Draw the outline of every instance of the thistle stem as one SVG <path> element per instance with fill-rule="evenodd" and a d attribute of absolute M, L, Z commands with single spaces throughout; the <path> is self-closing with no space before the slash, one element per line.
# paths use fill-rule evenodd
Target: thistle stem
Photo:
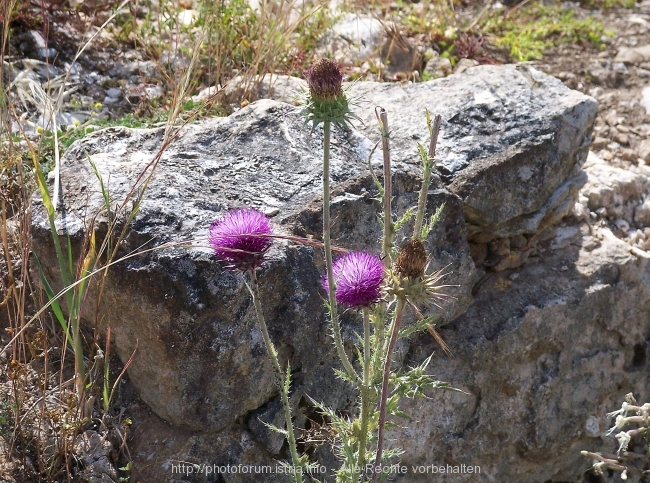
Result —
<path fill-rule="evenodd" d="M 435 156 L 436 147 L 440 129 L 441 119 L 441 115 L 435 116 L 433 128 L 429 122 L 429 127 L 431 135 L 431 139 L 428 152 L 426 155 L 422 152 L 423 171 L 422 178 L 423 178 L 418 200 L 418 205 L 414 227 L 413 238 L 422 239 L 423 235 L 422 226 L 423 226 L 424 214 L 426 210 L 426 200 L 430 184 L 431 171 L 434 166 L 433 160 Z M 429 121 L 431 117 L 427 117 Z"/>
<path fill-rule="evenodd" d="M 367 437 L 370 402 L 370 379 L 371 359 L 370 328 L 370 315 L 369 310 L 366 306 L 363 310 L 364 340 L 364 353 L 363 380 L 361 392 L 361 419 L 358 454 L 357 467 L 358 469 L 365 467 Z"/>
<path fill-rule="evenodd" d="M 387 111 L 380 107 L 377 115 L 379 122 L 382 139 L 383 165 L 384 186 L 383 209 L 383 223 L 384 233 L 382 247 L 382 257 L 384 260 L 385 266 L 389 267 L 391 264 L 391 250 L 393 241 L 394 227 L 392 221 L 392 210 L 391 206 L 392 196 L 392 180 L 389 137 Z"/>
<path fill-rule="evenodd" d="M 384 266 L 389 270 L 392 265 L 392 252 L 394 232 L 394 226 L 392 220 L 392 175 L 390 151 L 388 117 L 385 109 L 378 107 L 375 112 L 379 125 L 382 138 L 383 168 L 383 181 L 384 181 L 382 202 L 383 206 L 383 227 L 382 252 L 382 258 L 384 262 Z M 386 301 L 382 299 L 376 311 L 375 338 L 375 344 L 377 349 L 375 352 L 376 361 L 380 362 L 382 355 L 381 349 L 384 345 L 384 324 L 387 306 Z"/>
<path fill-rule="evenodd" d="M 329 301 L 332 327 L 336 349 L 339 357 L 349 377 L 358 385 L 362 382 L 352 366 L 345 352 L 342 341 L 337 309 L 335 279 L 334 280 L 330 232 L 331 228 L 330 213 L 330 186 L 329 182 L 330 174 L 330 141 L 331 121 L 325 121 L 323 126 L 324 134 L 323 179 L 323 241 L 325 253 L 329 293 Z"/>
<path fill-rule="evenodd" d="M 254 269 L 248 271 L 250 278 L 250 285 L 247 283 L 246 285 L 252 297 L 256 312 L 257 317 L 266 347 L 273 364 L 276 373 L 277 383 L 280 393 L 285 415 L 287 439 L 291 454 L 294 471 L 292 472 L 296 483 L 302 483 L 302 474 L 296 469 L 303 466 L 298 455 L 295 437 L 293 429 L 292 416 L 288 398 L 288 385 L 284 383 L 284 375 L 279 363 L 277 351 L 270 338 L 264 317 L 260 300 L 258 281 Z"/>
<path fill-rule="evenodd" d="M 386 417 L 386 406 L 388 395 L 388 388 L 392 353 L 394 349 L 397 340 L 406 303 L 406 300 L 402 297 L 398 297 L 394 322 L 392 326 L 389 345 L 386 351 L 383 369 L 383 377 L 381 395 L 379 410 L 378 435 L 376 459 L 375 459 L 374 467 L 380 466 L 382 457 L 385 425 Z M 379 472 L 374 472 L 372 482 L 376 483 Z"/>

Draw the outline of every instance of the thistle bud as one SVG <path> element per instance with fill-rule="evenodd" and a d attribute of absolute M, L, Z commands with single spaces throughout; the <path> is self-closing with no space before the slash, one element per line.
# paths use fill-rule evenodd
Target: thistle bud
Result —
<path fill-rule="evenodd" d="M 414 278 L 423 277 L 427 261 L 427 254 L 423 242 L 416 238 L 413 238 L 401 246 L 395 265 L 395 271 L 399 274 L 406 277 Z"/>
<path fill-rule="evenodd" d="M 343 76 L 336 62 L 328 59 L 321 59 L 305 72 L 308 83 L 309 91 L 302 102 L 303 106 L 302 112 L 307 124 L 311 123 L 313 129 L 321 123 L 329 122 L 343 128 L 348 126 L 350 119 L 360 119 L 350 111 L 350 103 L 342 86 L 342 80 Z"/>
<path fill-rule="evenodd" d="M 310 95 L 314 99 L 334 99 L 343 95 L 342 84 L 342 80 L 343 76 L 336 62 L 328 59 L 319 59 L 306 73 Z"/>

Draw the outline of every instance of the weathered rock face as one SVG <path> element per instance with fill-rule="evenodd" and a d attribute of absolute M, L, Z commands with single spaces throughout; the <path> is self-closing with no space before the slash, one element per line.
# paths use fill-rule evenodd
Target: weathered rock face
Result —
<path fill-rule="evenodd" d="M 454 358 L 435 356 L 430 369 L 440 378 L 454 382 L 469 395 L 435 393 L 431 399 L 414 401 L 405 410 L 418 424 L 411 424 L 405 432 L 396 434 L 396 444 L 409 449 L 402 462 L 410 466 L 439 465 L 479 465 L 481 473 L 445 476 L 450 482 L 515 481 L 519 483 L 559 482 L 580 482 L 591 462 L 579 455 L 581 450 L 615 452 L 616 442 L 603 434 L 613 424 L 605 414 L 619 407 L 625 393 L 632 392 L 645 401 L 649 395 L 650 376 L 647 369 L 648 340 L 650 336 L 650 272 L 646 258 L 630 254 L 630 246 L 612 236 L 591 236 L 588 224 L 569 218 L 564 226 L 551 230 L 550 238 L 539 244 L 540 254 L 530 258 L 527 265 L 505 276 L 495 275 L 480 286 L 474 306 L 440 332 L 454 350 Z M 407 362 L 413 365 L 428 356 L 435 347 L 426 337 L 412 342 Z M 434 479 L 431 473 L 418 475 L 411 472 L 402 482 L 428 482 Z"/>
<path fill-rule="evenodd" d="M 203 247 L 169 249 L 128 260 L 116 267 L 104 293 L 101 332 L 110 324 L 121 359 L 126 360 L 137 346 L 138 352 L 129 373 L 143 400 L 161 417 L 192 429 L 214 432 L 230 426 L 235 420 L 261 407 L 275 395 L 272 367 L 268 361 L 250 297 L 240 274 L 222 269 L 206 246 L 207 227 L 227 207 L 250 205 L 274 214 L 275 225 L 287 234 L 320 236 L 322 218 L 318 203 L 311 203 L 321 190 L 320 135 L 311 135 L 294 107 L 272 101 L 261 101 L 226 119 L 214 119 L 189 128 L 163 154 L 125 245 L 125 253 L 153 240 L 153 243 L 203 238 Z M 296 405 L 303 393 L 337 407 L 348 405 L 352 398 L 334 378 L 331 369 L 335 363 L 322 301 L 320 255 L 305 247 L 278 242 L 260 279 L 270 330 L 283 360 L 288 360 L 296 374 Z M 59 224 L 78 240 L 83 236 L 84 217 L 99 210 L 103 203 L 98 180 L 94 178 L 86 156 L 97 165 L 114 201 L 124 199 L 138 173 L 148 165 L 162 142 L 162 130 L 112 129 L 93 135 L 68 151 L 62 173 L 65 213 Z M 367 168 L 368 141 L 358 134 L 335 131 L 331 173 L 337 187 L 333 198 L 334 242 L 343 247 L 378 249 L 380 228 L 376 220 L 377 205 L 373 184 Z M 453 302 L 444 308 L 447 321 L 462 313 L 472 300 L 469 292 L 475 276 L 462 219 L 462 202 L 441 187 L 430 194 L 431 209 L 445 202 L 444 221 L 429 239 L 437 270 L 446 266 L 462 275 L 454 277 Z M 417 203 L 417 176 L 402 168 L 396 179 L 396 206 L 402 211 Z M 37 210 L 35 248 L 51 271 L 56 267 L 43 210 Z M 348 324 L 347 339 L 353 342 L 355 326 Z M 87 320 L 95 320 L 92 307 Z"/>
<path fill-rule="evenodd" d="M 480 465 L 481 476 L 446 475 L 447 481 L 580 481 L 586 465 L 577 450 L 597 448 L 601 442 L 583 428 L 591 415 L 605 428 L 603 413 L 618 406 L 619 397 L 632 390 L 644 400 L 646 340 L 650 338 L 646 263 L 610 232 L 594 231 L 579 213 L 562 226 L 552 225 L 572 210 L 586 176 L 578 169 L 586 157 L 596 102 L 527 67 L 473 67 L 461 75 L 412 86 L 358 84 L 352 89 L 371 101 L 357 112 L 366 122 L 363 132 L 376 141 L 373 107 L 380 104 L 388 110 L 396 173 L 394 199 L 399 213 L 415 204 L 419 185 L 413 165 L 417 141 L 427 142 L 423 107 L 444 116 L 439 147 L 443 177 L 435 179 L 427 201 L 430 211 L 445 202 L 443 216 L 427 243 L 437 269 L 449 265 L 452 300 L 444 309 L 443 335 L 456 355 L 452 360 L 436 355 L 430 371 L 469 394 L 437 393 L 404 407 L 414 420 L 390 439 L 407 449 L 402 461 L 408 465 Z M 159 446 L 154 466 L 147 464 L 143 481 L 170 480 L 169 461 L 177 459 L 197 462 L 263 464 L 287 456 L 281 441 L 257 420 L 280 423 L 278 400 L 252 305 L 240 275 L 222 269 L 204 245 L 187 248 L 169 248 L 127 260 L 113 268 L 104 296 L 101 324 L 111 326 L 120 357 L 126 361 L 137 344 L 139 349 L 128 375 L 141 397 L 171 428 L 149 415 L 137 432 L 144 453 L 150 427 L 175 435 Z M 294 106 L 261 100 L 225 119 L 212 119 L 187 128 L 163 154 L 126 241 L 124 251 L 174 240 L 205 238 L 209 224 L 226 209 L 247 204 L 268 212 L 281 233 L 319 238 L 322 221 L 320 202 L 321 136 L 307 131 Z M 323 255 L 309 247 L 277 240 L 260 277 L 267 322 L 282 359 L 290 362 L 294 373 L 292 400 L 300 426 L 313 411 L 305 395 L 342 410 L 351 409 L 355 397 L 331 372 L 338 364 L 331 343 L 320 290 Z M 104 203 L 86 157 L 90 156 L 108 183 L 113 201 L 122 199 L 161 145 L 163 131 L 111 129 L 87 137 L 67 151 L 62 174 L 65 217 L 59 222 L 78 244 L 84 233 L 84 221 Z M 346 248 L 378 248 L 377 201 L 366 163 L 372 143 L 362 134 L 333 131 L 333 234 L 335 243 Z M 52 280 L 57 267 L 42 209 L 37 200 L 34 221 L 35 246 Z M 426 335 L 404 346 L 405 364 L 417 363 L 436 349 Z M 345 343 L 349 351 L 360 326 L 352 313 L 343 321 Z M 401 481 L 430 481 L 437 477 L 410 474 Z M 249 481 L 238 475 L 220 475 L 227 482 Z M 494 269 L 478 281 L 486 266 Z M 88 321 L 96 320 L 89 306 Z"/>
<path fill-rule="evenodd" d="M 587 179 L 580 167 L 586 159 L 597 108 L 595 100 L 578 92 L 569 90 L 558 80 L 529 67 L 528 66 L 483 66 L 467 69 L 461 74 L 426 83 L 411 84 L 401 87 L 393 84 L 359 83 L 353 87 L 352 93 L 363 97 L 371 106 L 382 105 L 390 114 L 394 159 L 408 163 L 418 160 L 414 141 L 424 142 L 426 132 L 424 116 L 420 114 L 425 107 L 443 118 L 441 138 L 438 149 L 439 168 L 446 187 L 462 199 L 475 261 L 497 270 L 512 268 L 521 265 L 537 242 L 536 235 L 569 213 L 577 198 L 578 191 Z M 363 111 L 361 116 L 365 123 L 362 131 L 370 136 L 376 124 L 373 111 Z"/>
<path fill-rule="evenodd" d="M 578 168 L 586 159 L 597 107 L 594 99 L 566 88 L 560 81 L 528 67 L 510 66 L 483 66 L 467 70 L 461 75 L 430 82 L 397 87 L 389 84 L 357 83 L 352 90 L 353 95 L 360 95 L 372 105 L 381 105 L 390 112 L 394 160 L 414 163 L 417 153 L 413 141 L 423 139 L 426 132 L 424 116 L 418 115 L 425 107 L 443 117 L 442 136 L 438 149 L 439 169 L 450 190 L 464 200 L 467 219 L 488 233 L 499 236 L 513 236 L 538 231 L 568 212 L 569 206 L 555 216 L 553 212 L 587 180 Z M 368 135 L 374 128 L 373 112 L 365 112 L 362 118 L 366 121 L 364 132 Z"/>

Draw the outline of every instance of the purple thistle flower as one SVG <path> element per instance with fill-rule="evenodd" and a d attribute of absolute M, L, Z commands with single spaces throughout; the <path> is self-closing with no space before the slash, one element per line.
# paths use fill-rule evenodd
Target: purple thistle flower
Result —
<path fill-rule="evenodd" d="M 241 270 L 248 270 L 253 269 L 261 265 L 265 254 L 272 242 L 270 236 L 272 232 L 269 220 L 263 213 L 254 209 L 242 208 L 229 211 L 209 227 L 209 242 L 216 256 L 230 264 L 230 266 Z"/>
<path fill-rule="evenodd" d="M 356 308 L 366 307 L 378 302 L 381 296 L 381 287 L 384 277 L 384 269 L 383 264 L 379 257 L 367 252 L 351 252 L 339 258 L 333 264 L 333 271 L 336 287 L 335 297 L 338 303 Z M 322 282 L 325 289 L 329 294 L 327 274 Z"/>

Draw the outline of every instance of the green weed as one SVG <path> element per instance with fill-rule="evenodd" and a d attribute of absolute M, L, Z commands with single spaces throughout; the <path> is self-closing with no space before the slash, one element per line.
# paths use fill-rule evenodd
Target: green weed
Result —
<path fill-rule="evenodd" d="M 602 37 L 608 34 L 601 23 L 591 16 L 583 19 L 577 18 L 575 10 L 560 6 L 545 6 L 534 3 L 520 9 L 512 11 L 510 15 L 499 12 L 491 13 L 480 25 L 481 32 L 489 36 L 493 44 L 500 47 L 506 48 L 513 59 L 520 62 L 538 59 L 542 58 L 546 50 L 554 46 L 564 43 L 590 45 L 603 49 Z"/>

